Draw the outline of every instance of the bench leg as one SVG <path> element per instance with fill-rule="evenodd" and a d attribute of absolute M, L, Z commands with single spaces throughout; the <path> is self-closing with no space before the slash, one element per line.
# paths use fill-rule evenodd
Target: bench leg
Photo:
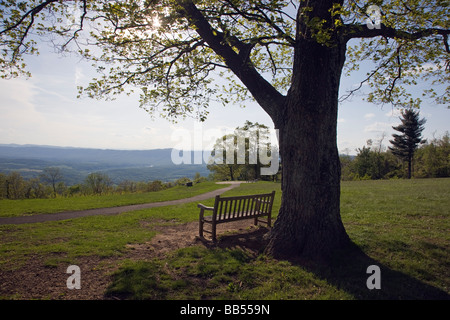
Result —
<path fill-rule="evenodd" d="M 257 226 L 258 224 L 258 219 L 256 216 L 254 219 L 254 225 Z"/>
<path fill-rule="evenodd" d="M 217 242 L 216 233 L 216 225 L 214 222 L 212 225 L 212 240 L 213 242 Z"/>
<path fill-rule="evenodd" d="M 203 219 L 204 211 L 205 210 L 201 209 L 199 221 L 199 237 L 201 238 L 205 237 L 203 235 L 204 222 Z"/>
<path fill-rule="evenodd" d="M 205 237 L 203 235 L 203 227 L 204 223 L 201 219 L 199 222 L 199 237 L 201 238 Z"/>

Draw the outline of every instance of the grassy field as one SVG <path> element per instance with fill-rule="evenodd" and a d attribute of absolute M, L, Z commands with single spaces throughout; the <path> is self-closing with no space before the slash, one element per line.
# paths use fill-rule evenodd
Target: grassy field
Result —
<path fill-rule="evenodd" d="M 107 263 L 119 265 L 110 275 L 106 297 L 119 297 L 127 299 L 409 299 L 448 299 L 450 291 L 450 256 L 448 252 L 450 241 L 450 179 L 429 179 L 425 180 L 362 181 L 342 183 L 341 210 L 342 218 L 348 234 L 362 252 L 345 254 L 325 268 L 306 267 L 293 261 L 276 261 L 262 254 L 254 256 L 238 248 L 220 248 L 208 249 L 200 245 L 177 250 L 168 254 L 165 258 L 137 260 L 121 259 L 130 250 L 129 245 L 143 243 L 156 234 L 154 226 L 195 221 L 199 218 L 196 203 L 135 211 L 114 216 L 97 216 L 64 221 L 33 224 L 0 226 L 0 273 L 20 269 L 31 259 L 40 259 L 47 268 L 55 268 L 60 265 L 77 264 L 86 257 L 98 257 Z M 232 195 L 277 191 L 274 207 L 275 212 L 279 210 L 281 196 L 279 184 L 262 182 L 254 184 L 245 184 L 226 193 Z M 365 272 L 369 265 L 378 265 L 381 269 L 382 290 L 369 290 L 365 284 L 369 275 Z M 0 291 L 0 297 L 21 299 L 20 295 L 5 294 Z M 207 205 L 212 205 L 213 199 L 202 202 Z"/>
<path fill-rule="evenodd" d="M 205 182 L 193 185 L 193 187 L 179 186 L 155 192 L 139 193 L 100 195 L 79 196 L 69 197 L 61 197 L 49 199 L 2 200 L 0 200 L 0 217 L 8 217 L 46 213 L 51 213 L 100 208 L 121 206 L 146 203 L 165 201 L 187 198 L 200 194 L 226 187 L 227 186 L 215 184 L 214 182 Z"/>

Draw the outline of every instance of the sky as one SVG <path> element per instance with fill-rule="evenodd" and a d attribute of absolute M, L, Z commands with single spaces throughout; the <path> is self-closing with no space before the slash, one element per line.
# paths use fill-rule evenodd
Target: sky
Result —
<path fill-rule="evenodd" d="M 262 123 L 273 128 L 273 124 L 269 116 L 254 102 L 247 103 L 245 108 L 235 105 L 224 106 L 212 104 L 209 109 L 210 113 L 207 120 L 201 125 L 193 119 L 181 120 L 175 124 L 157 115 L 153 117 L 139 107 L 138 96 L 122 96 L 114 101 L 95 100 L 87 97 L 77 98 L 77 85 L 87 85 L 96 72 L 89 63 L 74 56 L 62 56 L 45 49 L 41 49 L 41 55 L 36 57 L 27 57 L 26 61 L 32 74 L 31 78 L 19 78 L 7 80 L 0 80 L 0 144 L 29 144 L 74 147 L 131 150 L 142 150 L 178 147 L 182 139 L 192 140 L 193 149 L 197 149 L 198 145 L 193 140 L 200 134 L 212 131 L 227 133 L 239 126 L 243 126 L 246 120 Z M 383 146 L 388 147 L 393 131 L 392 126 L 398 125 L 400 112 L 390 106 L 380 106 L 364 102 L 360 94 L 342 103 L 339 108 L 338 125 L 338 147 L 340 153 L 353 155 L 371 138 L 376 145 L 384 135 Z M 446 106 L 434 104 L 430 101 L 424 101 L 419 114 L 427 119 L 423 136 L 428 139 L 439 138 L 450 129 L 450 111 Z M 363 69 L 360 74 L 341 78 L 341 94 L 357 85 L 360 77 L 366 73 Z"/>

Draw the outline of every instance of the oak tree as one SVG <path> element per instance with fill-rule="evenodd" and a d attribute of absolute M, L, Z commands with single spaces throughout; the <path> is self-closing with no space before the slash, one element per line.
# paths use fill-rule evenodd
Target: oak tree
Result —
<path fill-rule="evenodd" d="M 135 0 L 105 0 L 93 1 L 33 0 L 25 1 L 3 0 L 0 9 L 1 74 L 6 77 L 27 73 L 24 55 L 37 53 L 41 37 L 47 36 L 62 50 L 75 50 L 96 64 L 99 76 L 79 91 L 93 97 L 109 98 L 134 89 L 141 91 L 140 105 L 152 114 L 159 113 L 170 119 L 193 115 L 202 121 L 207 117 L 209 102 L 217 99 L 226 104 L 252 98 L 268 113 L 279 132 L 280 157 L 283 163 L 282 184 L 282 202 L 278 218 L 271 232 L 267 252 L 277 256 L 300 256 L 317 260 L 330 257 L 335 251 L 350 243 L 340 217 L 340 168 L 336 137 L 340 81 L 343 74 L 357 70 L 361 61 L 370 61 L 373 66 L 362 83 L 373 90 L 367 95 L 368 101 L 398 105 L 419 105 L 421 100 L 409 88 L 426 80 L 433 84 L 424 93 L 441 103 L 448 103 L 449 91 L 448 83 L 450 54 L 448 36 L 450 32 L 448 1 L 434 0 L 389 1 L 329 0 Z M 352 95 L 353 89 L 341 98 Z"/>

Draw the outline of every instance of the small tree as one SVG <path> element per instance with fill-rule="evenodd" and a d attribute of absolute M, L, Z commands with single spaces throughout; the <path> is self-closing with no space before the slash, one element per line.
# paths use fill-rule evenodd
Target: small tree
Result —
<path fill-rule="evenodd" d="M 422 139 L 421 134 L 424 129 L 424 125 L 426 121 L 424 118 L 419 120 L 419 111 L 416 112 L 411 109 L 407 109 L 406 111 L 402 111 L 402 117 L 399 117 L 402 123 L 398 126 L 392 128 L 402 134 L 393 134 L 394 140 L 389 140 L 393 146 L 389 148 L 395 156 L 408 163 L 408 171 L 407 178 L 411 179 L 412 165 L 414 154 L 419 144 L 426 142 Z"/>
<path fill-rule="evenodd" d="M 237 136 L 233 134 L 229 134 L 222 137 L 217 140 L 214 146 L 214 150 L 211 152 L 211 156 L 214 161 L 213 163 L 207 165 L 208 170 L 209 170 L 213 173 L 214 179 L 219 180 L 233 181 L 238 179 L 244 166 L 244 163 L 238 163 L 237 158 Z"/>
<path fill-rule="evenodd" d="M 240 133 L 245 132 L 245 166 L 243 167 L 242 174 L 246 180 L 252 179 L 263 179 L 270 180 L 272 177 L 261 175 L 261 168 L 265 166 L 263 162 L 259 153 L 259 148 L 262 147 L 267 148 L 271 156 L 271 143 L 270 138 L 269 127 L 263 124 L 253 123 L 247 120 L 243 127 L 236 127 L 235 135 Z M 251 152 L 256 153 L 252 156 L 255 158 L 252 162 L 252 157 Z"/>
<path fill-rule="evenodd" d="M 434 138 L 430 141 L 429 141 L 417 150 L 414 158 L 415 170 L 415 175 L 424 178 L 450 177 L 450 135 L 448 131 L 441 139 Z"/>
<path fill-rule="evenodd" d="M 148 182 L 147 185 L 147 191 L 151 192 L 163 190 L 165 188 L 162 181 L 158 180 L 154 180 L 156 181 Z"/>
<path fill-rule="evenodd" d="M 396 158 L 389 152 L 381 152 L 382 147 L 380 147 L 381 143 L 374 146 L 372 140 L 367 140 L 367 146 L 357 149 L 358 153 L 354 160 L 344 159 L 343 177 L 347 179 L 374 179 L 372 180 L 388 178 L 395 176 L 397 172 Z M 342 162 L 343 157 L 341 157 Z"/>
<path fill-rule="evenodd" d="M 106 174 L 100 173 L 91 173 L 86 177 L 85 182 L 89 190 L 90 190 L 95 194 L 101 194 L 108 190 L 108 188 L 112 185 L 112 181 Z"/>
<path fill-rule="evenodd" d="M 3 199 L 7 198 L 7 176 L 5 174 L 1 173 L 0 174 L 0 200 Z"/>
<path fill-rule="evenodd" d="M 6 190 L 7 198 L 10 199 L 20 199 L 25 197 L 25 182 L 22 176 L 17 172 L 10 172 L 6 178 Z"/>
<path fill-rule="evenodd" d="M 176 185 L 185 185 L 190 182 L 192 182 L 191 179 L 190 179 L 187 177 L 182 177 L 178 179 L 175 182 Z"/>
<path fill-rule="evenodd" d="M 51 184 L 54 194 L 58 193 L 57 192 L 57 188 L 58 182 L 60 182 L 61 181 L 63 177 L 60 168 L 56 167 L 48 167 L 43 170 L 43 172 L 40 177 L 45 182 Z"/>
<path fill-rule="evenodd" d="M 212 172 L 215 179 L 222 180 L 238 180 L 242 179 L 247 180 L 262 179 L 261 170 L 265 165 L 263 159 L 269 155 L 268 152 L 272 155 L 272 147 L 270 137 L 269 127 L 263 124 L 253 123 L 247 120 L 243 127 L 237 127 L 233 133 L 224 136 L 215 142 L 214 149 L 211 153 L 212 158 L 216 161 L 206 167 Z M 260 154 L 261 150 L 265 150 L 265 155 Z"/>

